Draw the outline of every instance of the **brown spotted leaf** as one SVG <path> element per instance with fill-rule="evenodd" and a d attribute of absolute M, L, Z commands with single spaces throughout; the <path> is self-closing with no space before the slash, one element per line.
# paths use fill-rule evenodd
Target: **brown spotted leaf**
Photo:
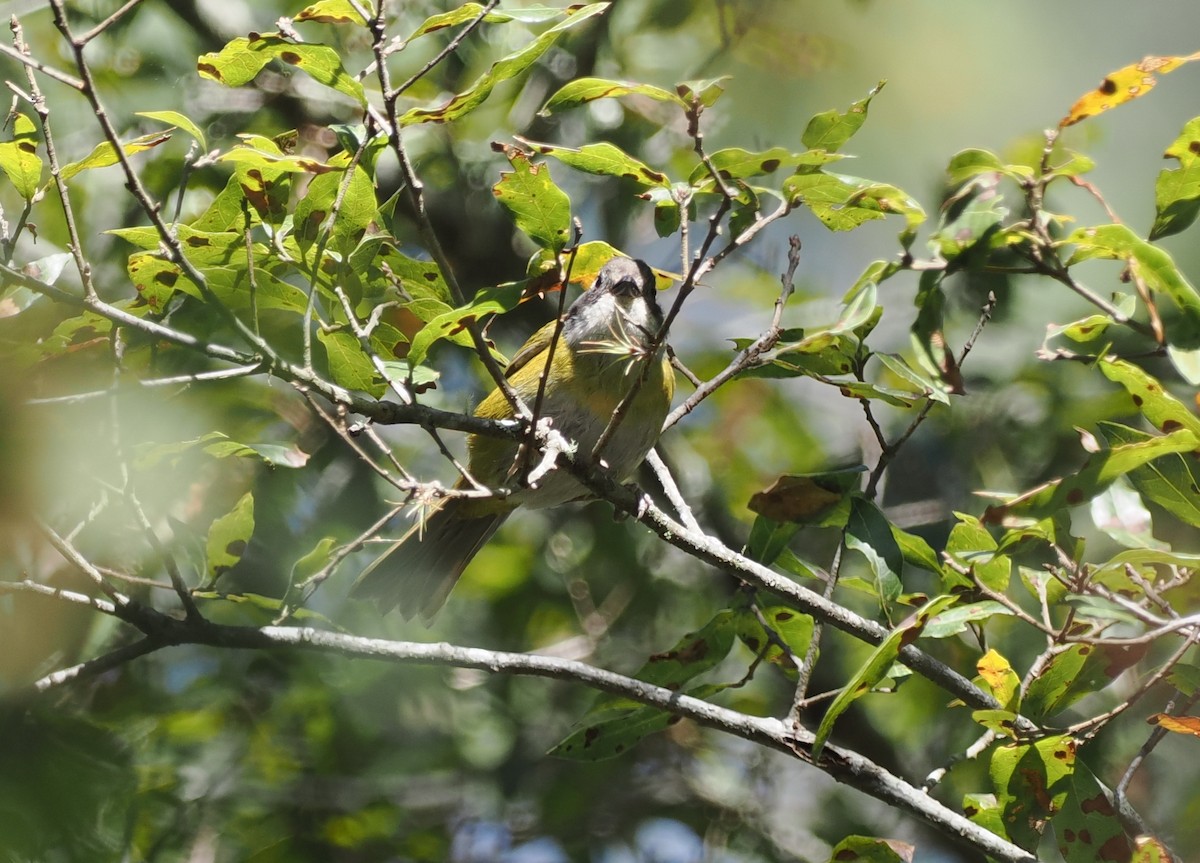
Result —
<path fill-rule="evenodd" d="M 314 43 L 295 43 L 274 32 L 274 34 L 254 34 L 250 37 L 238 37 L 228 42 L 220 52 L 204 54 L 197 59 L 197 70 L 200 75 L 231 87 L 240 87 L 249 83 L 274 59 L 302 70 L 318 82 L 353 99 L 365 108 L 367 101 L 363 85 L 346 71 L 336 50 L 328 46 Z"/>
<path fill-rule="evenodd" d="M 1091 454 L 1079 471 L 1071 475 L 1051 481 L 1003 503 L 988 507 L 983 516 L 983 523 L 998 524 L 1008 523 L 1014 517 L 1024 519 L 1041 519 L 1054 515 L 1061 510 L 1088 502 L 1107 488 L 1114 480 L 1161 457 L 1175 453 L 1186 453 L 1200 449 L 1200 437 L 1190 429 L 1178 429 L 1169 434 L 1134 443 L 1120 445 Z"/>
<path fill-rule="evenodd" d="M 1107 645 L 1073 644 L 1053 656 L 1039 671 L 1036 677 L 1029 683 L 1022 701 L 1022 713 L 1036 721 L 1052 716 L 1089 694 L 1101 690 L 1115 681 L 1118 676 L 1141 659 L 1147 650 L 1147 645 Z"/>
<path fill-rule="evenodd" d="M 1076 102 L 1059 124 L 1060 128 L 1072 125 L 1092 116 L 1102 113 L 1144 95 L 1157 84 L 1156 75 L 1168 73 L 1184 64 L 1200 58 L 1200 52 L 1186 56 L 1148 56 L 1136 63 L 1121 68 L 1109 74 L 1097 88 L 1087 93 Z"/>
<path fill-rule="evenodd" d="M 1071 777 L 1075 769 L 1078 742 L 1069 735 L 1045 737 L 1031 744 L 1013 743 L 998 747 L 992 754 L 989 771 L 1001 820 L 1011 841 L 1028 850 L 1036 847 L 1050 819 L 1061 810 L 1067 797 L 1071 792 Z"/>

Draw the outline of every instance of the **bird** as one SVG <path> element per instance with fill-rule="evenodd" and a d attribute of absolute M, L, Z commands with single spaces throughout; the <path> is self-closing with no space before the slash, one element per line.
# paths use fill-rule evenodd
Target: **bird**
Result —
<path fill-rule="evenodd" d="M 576 453 L 589 455 L 640 376 L 641 384 L 600 453 L 600 462 L 619 482 L 634 472 L 658 440 L 674 394 L 674 372 L 666 356 L 655 274 L 644 261 L 617 255 L 601 266 L 591 287 L 582 293 L 563 314 L 557 342 L 553 344 L 557 321 L 546 323 L 515 353 L 504 373 L 510 386 L 530 410 L 536 402 L 540 380 L 551 357 L 539 417 L 548 419 L 556 432 L 577 445 Z M 486 497 L 445 496 L 361 573 L 351 593 L 356 597 L 374 599 L 384 613 L 395 607 L 406 620 L 418 615 L 429 624 L 472 559 L 511 513 L 520 507 L 546 508 L 589 497 L 587 489 L 565 470 L 551 470 L 534 485 L 523 484 L 517 441 L 473 434 L 467 440 L 469 475 L 489 489 L 507 488 L 508 494 Z M 498 386 L 477 405 L 475 416 L 497 420 L 512 419 L 516 413 Z M 454 486 L 465 490 L 473 486 L 463 477 Z"/>

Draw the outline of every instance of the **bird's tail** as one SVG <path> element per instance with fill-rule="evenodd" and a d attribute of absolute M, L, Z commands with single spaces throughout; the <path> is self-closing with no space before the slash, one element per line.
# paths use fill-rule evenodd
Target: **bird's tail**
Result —
<path fill-rule="evenodd" d="M 450 498 L 439 508 L 410 530 L 364 570 L 352 589 L 353 596 L 375 600 L 385 613 L 396 606 L 406 620 L 417 614 L 428 623 L 444 603 L 448 595 L 473 557 L 494 533 L 509 513 L 502 512 L 475 517 L 463 515 L 460 509 L 464 499 Z"/>

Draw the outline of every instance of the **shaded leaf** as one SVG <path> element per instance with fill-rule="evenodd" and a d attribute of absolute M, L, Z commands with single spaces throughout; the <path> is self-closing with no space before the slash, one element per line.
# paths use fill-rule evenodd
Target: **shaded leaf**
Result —
<path fill-rule="evenodd" d="M 1007 827 L 1007 834 L 1014 843 L 1028 850 L 1035 848 L 1048 822 L 1062 809 L 1065 799 L 1072 791 L 1070 780 L 1075 768 L 1078 741 L 1066 735 L 1045 737 L 1031 744 L 1011 743 L 998 747 L 992 754 L 989 771 L 1002 821 Z"/>
<path fill-rule="evenodd" d="M 748 504 L 749 510 L 776 523 L 810 524 L 823 526 L 843 524 L 849 513 L 850 495 L 861 484 L 864 467 L 809 474 L 780 476 L 770 487 L 753 495 Z"/>
<path fill-rule="evenodd" d="M 254 498 L 251 492 L 246 492 L 229 512 L 214 520 L 209 530 L 206 540 L 207 583 L 210 587 L 222 575 L 236 564 L 242 557 L 253 533 L 255 525 L 254 506 Z"/>
<path fill-rule="evenodd" d="M 1173 453 L 1190 452 L 1200 448 L 1200 439 L 1191 429 L 1180 429 L 1170 434 L 1135 443 L 1121 445 L 1092 454 L 1075 474 L 1051 481 L 1006 502 L 988 507 L 983 517 L 985 523 L 1001 523 L 1012 517 L 1033 518 L 1038 519 L 1047 517 L 1062 509 L 1087 502 L 1107 488 L 1115 479 L 1161 456 Z"/>
<path fill-rule="evenodd" d="M 369 393 L 377 398 L 383 395 L 386 388 L 369 358 L 364 352 L 357 336 L 347 330 L 331 330 L 317 329 L 317 339 L 325 350 L 330 374 L 335 382 L 346 389 L 360 391 Z"/>
<path fill-rule="evenodd" d="M 884 605 L 894 602 L 902 592 L 903 555 L 886 518 L 876 505 L 860 496 L 855 496 L 852 500 L 849 517 L 846 524 L 845 539 L 847 548 L 857 551 L 865 557 L 871 569 L 874 579 L 877 596 Z"/>
<path fill-rule="evenodd" d="M 917 640 L 926 626 L 932 618 L 949 608 L 957 599 L 952 596 L 941 596 L 931 600 L 887 636 L 831 703 L 816 733 L 813 745 L 812 756 L 817 759 L 837 719 L 856 700 L 869 692 L 881 681 L 885 679 L 891 666 L 896 662 L 902 649 Z"/>

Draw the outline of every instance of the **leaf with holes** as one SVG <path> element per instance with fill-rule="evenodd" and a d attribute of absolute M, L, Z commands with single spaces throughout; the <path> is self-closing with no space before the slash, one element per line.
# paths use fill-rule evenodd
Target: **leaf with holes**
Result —
<path fill-rule="evenodd" d="M 496 198 L 512 215 L 517 226 L 540 246 L 557 253 L 565 247 L 570 237 L 571 204 L 569 198 L 554 182 L 546 165 L 532 163 L 526 154 L 512 147 L 505 147 L 504 152 L 514 170 L 502 173 L 500 181 L 492 188 Z"/>
<path fill-rule="evenodd" d="M 207 586 L 211 587 L 223 574 L 234 566 L 242 557 L 255 528 L 254 501 L 252 493 L 247 491 L 230 511 L 214 520 L 209 530 L 206 541 L 207 577 Z"/>

